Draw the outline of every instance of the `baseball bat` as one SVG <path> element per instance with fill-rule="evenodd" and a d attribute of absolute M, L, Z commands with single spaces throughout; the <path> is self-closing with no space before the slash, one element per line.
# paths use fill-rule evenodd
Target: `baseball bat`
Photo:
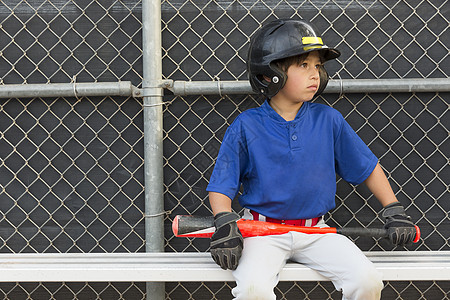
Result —
<path fill-rule="evenodd" d="M 388 236 L 387 229 L 367 228 L 346 228 L 324 227 L 313 227 L 286 225 L 260 221 L 241 219 L 237 221 L 238 227 L 244 237 L 250 237 L 267 235 L 282 234 L 292 231 L 300 232 L 310 234 L 323 234 L 330 233 L 341 234 L 347 236 L 364 236 L 380 238 L 384 238 Z M 176 237 L 185 237 L 210 238 L 215 231 L 214 220 L 214 216 L 204 216 L 178 215 L 174 219 L 172 225 L 172 231 Z M 416 243 L 420 240 L 420 230 L 418 226 L 415 226 L 416 230 L 416 235 L 413 242 Z"/>

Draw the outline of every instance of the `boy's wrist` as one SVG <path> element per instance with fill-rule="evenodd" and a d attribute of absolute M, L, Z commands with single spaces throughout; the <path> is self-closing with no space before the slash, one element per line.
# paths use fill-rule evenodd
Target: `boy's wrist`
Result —
<path fill-rule="evenodd" d="M 387 207 L 395 206 L 400 204 L 401 206 L 401 203 L 396 199 L 395 199 L 391 201 L 385 201 L 383 207 L 384 208 L 389 208 Z"/>
<path fill-rule="evenodd" d="M 215 218 L 215 224 L 216 228 L 222 227 L 223 226 L 227 224 L 235 222 L 240 219 L 240 217 L 237 213 L 233 212 L 229 212 L 223 211 L 225 212 L 221 212 L 215 215 L 214 220 Z"/>

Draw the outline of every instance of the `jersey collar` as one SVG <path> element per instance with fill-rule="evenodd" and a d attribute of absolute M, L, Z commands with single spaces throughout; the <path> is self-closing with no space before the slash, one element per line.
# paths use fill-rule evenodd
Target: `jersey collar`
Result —
<path fill-rule="evenodd" d="M 297 114 L 294 120 L 290 121 L 287 121 L 280 116 L 270 105 L 268 100 L 266 100 L 261 106 L 261 107 L 266 114 L 273 119 L 278 122 L 285 123 L 294 122 L 298 122 L 305 113 L 310 103 L 308 102 L 304 102 Z"/>

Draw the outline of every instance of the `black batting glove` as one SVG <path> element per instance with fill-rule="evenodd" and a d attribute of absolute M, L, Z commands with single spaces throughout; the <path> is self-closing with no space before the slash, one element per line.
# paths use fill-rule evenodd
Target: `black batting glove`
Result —
<path fill-rule="evenodd" d="M 237 268 L 239 260 L 240 259 L 243 247 L 243 237 L 237 225 L 236 221 L 240 219 L 239 215 L 233 212 L 221 212 L 214 217 L 216 230 L 211 239 L 211 255 L 215 262 L 223 269 L 229 269 L 234 270 Z"/>
<path fill-rule="evenodd" d="M 383 211 L 382 216 L 386 218 L 385 224 L 384 228 L 388 230 L 388 236 L 391 242 L 396 246 L 403 246 L 412 243 L 416 236 L 416 229 L 414 223 L 410 221 L 411 217 L 407 216 L 404 208 L 401 203 L 397 201 L 386 206 Z"/>

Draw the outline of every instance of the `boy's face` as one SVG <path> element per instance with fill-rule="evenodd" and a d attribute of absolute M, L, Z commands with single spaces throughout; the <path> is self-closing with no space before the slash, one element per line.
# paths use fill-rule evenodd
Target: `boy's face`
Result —
<path fill-rule="evenodd" d="M 296 103 L 310 101 L 314 96 L 317 91 L 320 84 L 319 67 L 322 65 L 318 51 L 312 51 L 304 61 L 299 64 L 294 64 L 289 67 L 287 71 L 287 79 L 284 87 L 272 98 L 279 98 L 292 103 Z"/>

